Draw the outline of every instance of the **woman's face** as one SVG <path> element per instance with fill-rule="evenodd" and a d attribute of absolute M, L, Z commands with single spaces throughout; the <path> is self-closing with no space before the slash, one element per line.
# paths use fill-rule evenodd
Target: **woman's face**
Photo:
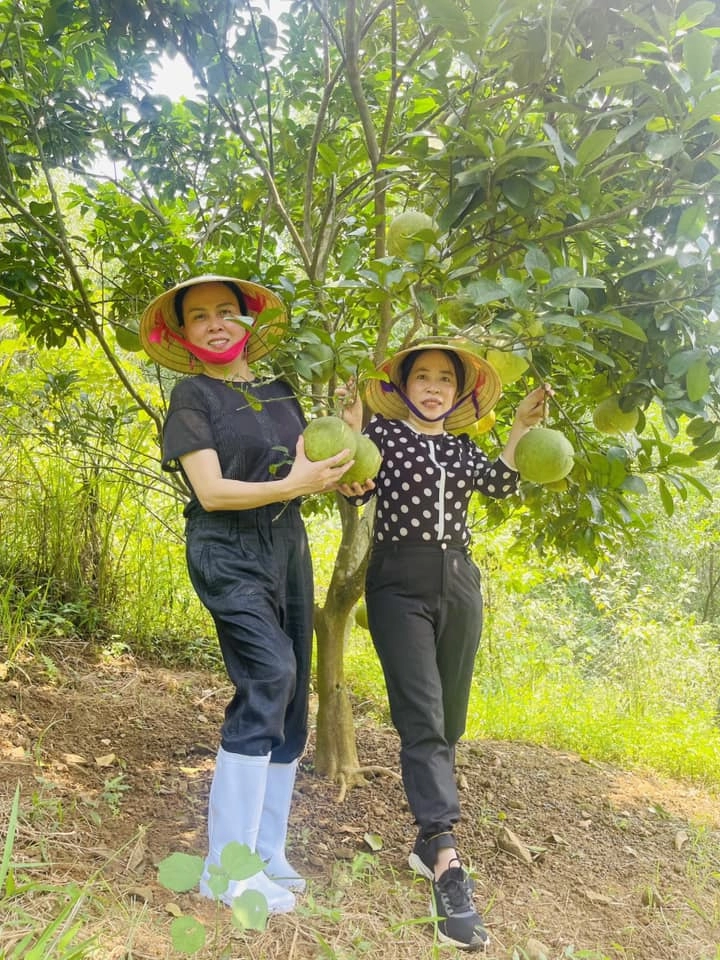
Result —
<path fill-rule="evenodd" d="M 445 412 L 449 412 L 457 396 L 457 376 L 451 358 L 442 350 L 427 350 L 418 354 L 413 363 L 405 385 L 406 395 L 413 405 L 426 419 L 434 421 Z"/>
<path fill-rule="evenodd" d="M 192 345 L 222 353 L 246 336 L 247 330 L 244 326 L 236 322 L 236 318 L 243 314 L 237 298 L 231 289 L 221 282 L 206 282 L 189 287 L 182 305 L 184 337 Z"/>

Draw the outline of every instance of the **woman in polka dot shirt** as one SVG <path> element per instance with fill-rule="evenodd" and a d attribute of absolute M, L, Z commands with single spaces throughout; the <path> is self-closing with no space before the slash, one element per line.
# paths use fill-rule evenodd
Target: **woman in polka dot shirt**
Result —
<path fill-rule="evenodd" d="M 454 747 L 464 732 L 473 667 L 482 629 L 482 599 L 480 573 L 469 552 L 468 505 L 475 490 L 491 498 L 507 498 L 518 486 L 513 453 L 519 439 L 543 418 L 548 386 L 538 387 L 520 402 L 503 453 L 492 462 L 462 430 L 490 411 L 500 395 L 501 384 L 494 368 L 459 341 L 436 339 L 404 349 L 379 367 L 386 379 L 370 379 L 364 395 L 373 416 L 364 431 L 381 449 L 383 461 L 374 483 L 342 485 L 339 489 L 355 506 L 377 498 L 373 542 L 366 578 L 366 599 L 369 627 L 384 673 L 392 719 L 401 739 L 400 760 L 405 791 L 419 831 L 409 863 L 432 882 L 439 938 L 465 949 L 477 949 L 488 943 L 488 934 L 472 903 L 472 885 L 460 862 L 452 829 L 461 816 L 454 772 Z M 344 408 L 344 418 L 357 430 L 362 424 L 362 403 L 358 400 Z"/>

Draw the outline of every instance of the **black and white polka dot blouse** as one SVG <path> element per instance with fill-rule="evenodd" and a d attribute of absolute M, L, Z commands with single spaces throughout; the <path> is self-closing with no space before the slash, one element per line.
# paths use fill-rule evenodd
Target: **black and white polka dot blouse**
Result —
<path fill-rule="evenodd" d="M 376 482 L 376 488 L 363 496 L 348 499 L 358 507 L 377 495 L 374 538 L 377 543 L 411 540 L 424 541 L 451 541 L 469 544 L 470 536 L 466 519 L 470 499 L 475 490 L 494 499 L 504 499 L 517 491 L 518 474 L 500 459 L 492 462 L 467 434 L 455 435 L 445 433 L 434 435 L 419 433 L 405 421 L 389 420 L 375 414 L 364 431 L 381 449 L 383 460 Z"/>

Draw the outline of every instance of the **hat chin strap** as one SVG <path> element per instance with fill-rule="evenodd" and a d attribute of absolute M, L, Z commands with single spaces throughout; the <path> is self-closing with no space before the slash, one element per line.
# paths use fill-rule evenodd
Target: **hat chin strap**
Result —
<path fill-rule="evenodd" d="M 242 354 L 251 335 L 250 331 L 246 332 L 244 336 L 237 342 L 225 350 L 220 352 L 208 350 L 193 344 L 168 329 L 168 333 L 172 339 L 181 345 L 197 359 L 205 364 L 218 365 L 226 365 L 232 362 Z"/>
<path fill-rule="evenodd" d="M 385 392 L 395 392 L 401 398 L 408 408 L 416 417 L 429 423 L 435 423 L 445 419 L 451 415 L 462 404 L 470 398 L 476 414 L 476 419 L 480 418 L 478 401 L 475 389 L 470 391 L 458 399 L 449 410 L 436 417 L 429 417 L 424 414 L 413 404 L 402 390 L 398 386 L 391 382 L 382 382 L 381 389 Z"/>

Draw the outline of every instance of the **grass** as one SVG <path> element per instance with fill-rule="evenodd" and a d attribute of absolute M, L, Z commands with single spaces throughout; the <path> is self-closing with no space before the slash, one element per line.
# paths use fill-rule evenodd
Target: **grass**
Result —
<path fill-rule="evenodd" d="M 650 677 L 642 690 L 634 688 L 632 698 L 624 684 L 584 676 L 571 664 L 562 664 L 535 677 L 531 661 L 519 659 L 519 650 L 512 646 L 503 649 L 508 659 L 497 653 L 487 672 L 482 659 L 478 664 L 470 700 L 466 738 L 526 741 L 573 751 L 584 756 L 638 768 L 651 769 L 668 776 L 720 786 L 720 736 L 713 690 L 708 688 L 704 706 L 668 703 L 659 680 L 653 685 Z M 386 723 L 389 719 L 383 681 L 368 633 L 354 627 L 346 654 L 346 674 L 360 710 Z"/>
<path fill-rule="evenodd" d="M 717 691 L 720 686 L 716 643 L 691 617 L 682 618 L 675 609 L 671 623 L 656 619 L 648 622 L 642 603 L 613 606 L 613 618 L 603 613 L 592 618 L 582 611 L 582 630 L 571 602 L 559 603 L 557 596 L 528 598 L 509 595 L 498 597 L 487 621 L 470 698 L 466 738 L 528 741 L 583 755 L 720 787 L 720 730 L 717 713 Z M 389 723 L 383 679 L 368 632 L 354 625 L 346 650 L 346 677 L 361 710 Z"/>

